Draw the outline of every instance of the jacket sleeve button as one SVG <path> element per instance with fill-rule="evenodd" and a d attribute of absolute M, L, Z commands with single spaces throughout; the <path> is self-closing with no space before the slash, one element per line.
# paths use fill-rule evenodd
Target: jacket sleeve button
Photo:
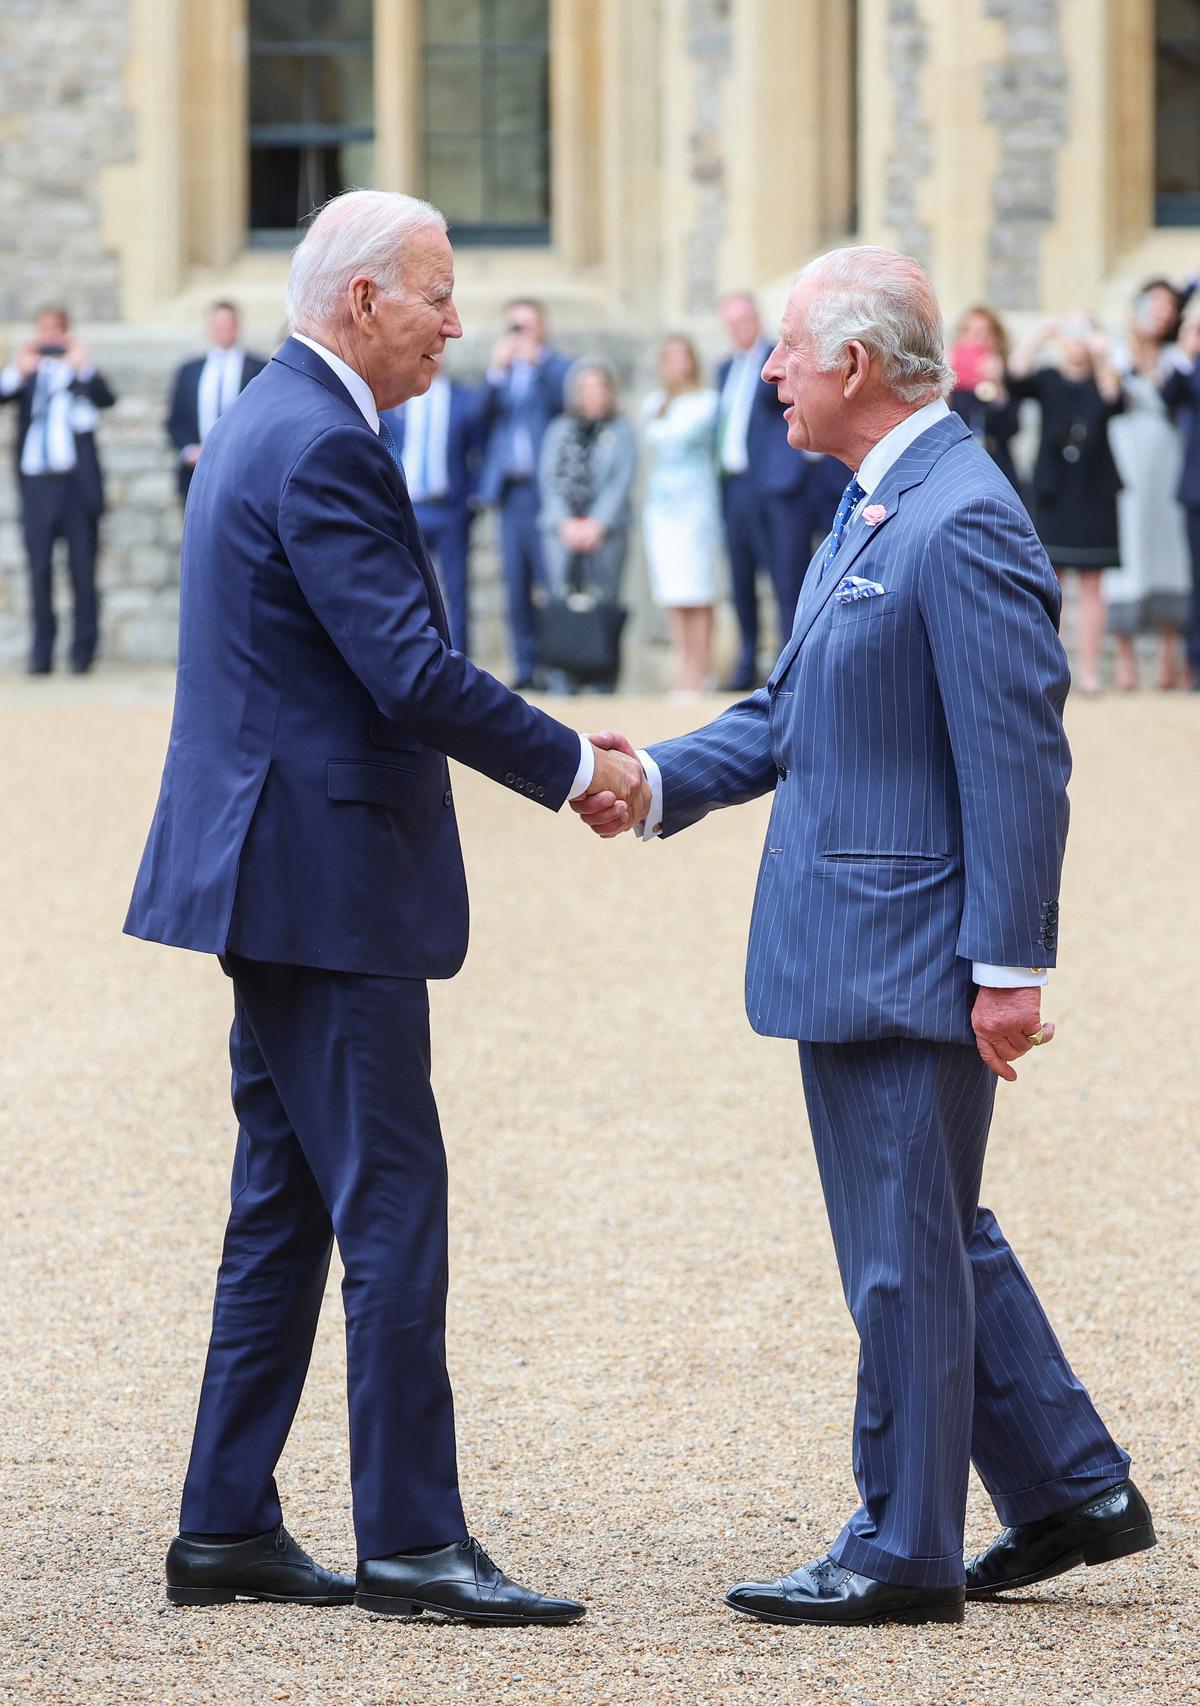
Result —
<path fill-rule="evenodd" d="M 506 785 L 513 786 L 516 781 L 515 773 L 511 771 L 505 774 L 504 781 Z"/>
<path fill-rule="evenodd" d="M 443 803 L 446 808 L 451 807 L 453 800 L 452 791 L 448 788 L 443 795 Z"/>
<path fill-rule="evenodd" d="M 545 790 L 543 786 L 538 786 L 535 791 L 535 797 L 540 800 L 540 799 L 544 798 Z"/>

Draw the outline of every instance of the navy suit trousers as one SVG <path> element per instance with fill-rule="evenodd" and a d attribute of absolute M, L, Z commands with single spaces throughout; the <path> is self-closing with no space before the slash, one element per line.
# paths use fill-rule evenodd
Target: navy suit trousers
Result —
<path fill-rule="evenodd" d="M 538 523 L 540 500 L 536 480 L 507 482 L 500 500 L 501 551 L 506 590 L 511 651 L 516 678 L 523 681 L 532 676 L 537 664 L 537 637 L 532 590 L 545 584 L 541 535 Z"/>
<path fill-rule="evenodd" d="M 343 1261 L 352 1490 L 358 1555 L 365 1559 L 466 1538 L 457 1480 L 453 1407 L 444 1349 L 447 1278 L 447 1166 L 430 1079 L 427 987 L 423 981 L 343 973 L 229 957 L 223 962 L 234 983 L 235 1011 L 230 1043 L 237 1131 L 231 1208 L 214 1303 L 212 1333 L 182 1504 L 181 1528 L 197 1532 L 263 1532 L 282 1520 L 274 1472 L 301 1397 L 334 1241 Z"/>
<path fill-rule="evenodd" d="M 74 605 L 71 658 L 74 668 L 85 669 L 93 662 L 98 640 L 98 603 L 96 585 L 98 517 L 94 509 L 81 497 L 72 473 L 21 476 L 23 529 L 30 574 L 34 629 L 30 661 L 35 668 L 51 665 L 57 628 L 53 597 L 53 559 L 55 543 L 61 538 L 66 542 Z"/>
<path fill-rule="evenodd" d="M 423 538 L 433 560 L 445 602 L 450 631 L 450 643 L 455 650 L 469 655 L 469 595 L 468 574 L 471 515 L 467 504 L 444 500 L 414 502 L 414 513 Z"/>
<path fill-rule="evenodd" d="M 862 1503 L 830 1550 L 836 1563 L 878 1580 L 930 1588 L 963 1582 L 963 1533 L 969 1466 L 972 1459 L 1004 1525 L 1031 1521 L 1090 1496 L 1125 1478 L 1129 1456 L 1115 1444 L 1071 1368 L 1021 1267 L 991 1213 L 977 1203 L 997 1080 L 970 1046 L 895 1038 L 861 1043 L 799 1045 L 805 1095 L 844 1293 L 861 1341 L 853 1468 Z"/>

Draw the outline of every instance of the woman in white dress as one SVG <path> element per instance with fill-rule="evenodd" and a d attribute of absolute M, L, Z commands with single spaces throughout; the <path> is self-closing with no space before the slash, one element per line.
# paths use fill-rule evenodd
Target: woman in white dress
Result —
<path fill-rule="evenodd" d="M 1187 631 L 1191 584 L 1190 559 L 1185 516 L 1176 494 L 1183 461 L 1183 442 L 1159 391 L 1164 378 L 1179 358 L 1174 342 L 1180 324 L 1180 301 L 1173 287 L 1166 280 L 1155 280 L 1143 288 L 1135 304 L 1127 346 L 1119 355 L 1126 401 L 1124 411 L 1109 424 L 1109 438 L 1123 486 L 1118 498 L 1121 567 L 1104 572 L 1110 629 L 1116 641 L 1116 681 L 1119 689 L 1134 690 L 1138 680 L 1134 638 L 1140 633 L 1158 633 L 1160 640 L 1158 685 L 1165 689 L 1187 685 L 1187 670 L 1179 655 L 1179 636 Z"/>
<path fill-rule="evenodd" d="M 645 435 L 649 468 L 643 514 L 644 540 L 655 602 L 666 609 L 677 663 L 677 689 L 673 697 L 693 698 L 704 689 L 710 669 L 721 522 L 715 451 L 718 393 L 703 383 L 697 352 L 689 339 L 678 334 L 665 338 L 658 357 L 660 386 L 645 403 Z"/>

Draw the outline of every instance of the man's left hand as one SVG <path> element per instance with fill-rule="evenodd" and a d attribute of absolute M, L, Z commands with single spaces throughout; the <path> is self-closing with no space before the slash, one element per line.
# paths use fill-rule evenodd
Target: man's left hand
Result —
<path fill-rule="evenodd" d="M 1000 1077 L 1014 1082 L 1018 1076 L 1009 1063 L 1039 1045 L 1030 1040 L 1040 1032 L 1041 1043 L 1051 1042 L 1055 1032 L 1054 1023 L 1040 1020 L 1040 987 L 1025 987 L 1002 989 L 980 987 L 972 1012 L 972 1023 L 979 1052 L 986 1065 Z"/>

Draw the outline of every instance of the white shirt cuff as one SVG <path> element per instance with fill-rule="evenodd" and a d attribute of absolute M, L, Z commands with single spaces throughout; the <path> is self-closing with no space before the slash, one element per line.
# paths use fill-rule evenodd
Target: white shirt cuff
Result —
<path fill-rule="evenodd" d="M 661 836 L 663 808 L 663 781 L 659 767 L 647 751 L 638 749 L 637 756 L 642 765 L 651 790 L 651 802 L 648 815 L 634 826 L 637 838 L 645 842 L 653 841 Z"/>
<path fill-rule="evenodd" d="M 580 735 L 581 753 L 579 766 L 567 797 L 569 801 L 576 799 L 590 787 L 595 773 L 595 750 L 585 736 Z"/>
<path fill-rule="evenodd" d="M 1046 987 L 1050 977 L 1045 967 L 1013 967 L 995 966 L 980 962 L 973 962 L 973 981 L 981 987 L 1004 989 L 1028 987 Z"/>
<path fill-rule="evenodd" d="M 23 382 L 23 377 L 18 366 L 14 363 L 6 366 L 0 374 L 0 395 L 7 397 L 15 394 L 20 388 Z"/>

